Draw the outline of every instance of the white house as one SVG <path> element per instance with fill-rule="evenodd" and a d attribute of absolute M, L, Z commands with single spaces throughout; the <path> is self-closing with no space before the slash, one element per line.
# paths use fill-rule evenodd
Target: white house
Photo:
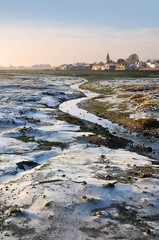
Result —
<path fill-rule="evenodd" d="M 147 67 L 152 68 L 159 68 L 159 62 L 155 62 L 151 63 L 152 62 L 147 62 Z"/>

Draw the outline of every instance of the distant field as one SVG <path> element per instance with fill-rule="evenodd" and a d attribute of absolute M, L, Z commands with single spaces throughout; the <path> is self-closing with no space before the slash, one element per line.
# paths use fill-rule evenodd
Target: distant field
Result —
<path fill-rule="evenodd" d="M 64 76 L 83 77 L 90 80 L 95 80 L 102 79 L 102 80 L 106 79 L 109 80 L 107 79 L 125 78 L 142 78 L 155 77 L 159 77 L 159 70 L 146 70 L 138 71 L 140 70 L 134 71 L 81 71 L 83 70 L 77 71 L 63 71 L 43 70 L 1 70 L 0 73 L 1 74 L 23 75 L 45 75 Z"/>

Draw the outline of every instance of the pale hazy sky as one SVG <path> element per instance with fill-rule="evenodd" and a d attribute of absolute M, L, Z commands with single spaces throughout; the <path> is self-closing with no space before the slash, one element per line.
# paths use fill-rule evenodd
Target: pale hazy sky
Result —
<path fill-rule="evenodd" d="M 65 63 L 71 63 L 79 61 L 89 62 L 104 61 L 108 51 L 112 60 L 117 60 L 119 57 L 126 58 L 132 53 L 137 53 L 142 61 L 151 58 L 159 58 L 159 0 L 76 0 L 0 0 L 0 65 L 5 66 L 12 64 L 16 66 L 22 65 L 29 66 L 35 64 L 50 64 L 53 66 Z"/>

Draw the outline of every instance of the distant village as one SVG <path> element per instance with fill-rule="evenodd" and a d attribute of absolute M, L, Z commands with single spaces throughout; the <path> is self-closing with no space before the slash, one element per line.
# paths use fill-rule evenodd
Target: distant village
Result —
<path fill-rule="evenodd" d="M 56 68 L 56 70 L 88 70 L 97 71 L 116 70 L 146 70 L 150 69 L 159 70 L 159 60 L 156 60 L 152 61 L 148 59 L 146 62 L 142 61 L 139 61 L 139 58 L 137 54 L 132 54 L 126 59 L 125 60 L 121 58 L 116 61 L 118 62 L 114 62 L 114 61 L 110 59 L 109 53 L 108 52 L 105 61 L 106 62 L 92 63 L 93 64 L 85 63 L 79 63 L 79 62 L 72 64 L 63 64 Z"/>
<path fill-rule="evenodd" d="M 146 61 L 140 61 L 138 55 L 134 53 L 135 54 L 132 54 L 126 59 L 119 58 L 116 62 L 111 59 L 108 52 L 106 56 L 106 57 L 104 62 L 95 63 L 91 63 L 79 62 L 71 64 L 63 64 L 59 66 L 55 67 L 53 67 L 49 64 L 39 64 L 33 65 L 29 67 L 21 66 L 16 67 L 11 65 L 7 67 L 0 66 L 0 70 L 3 71 L 7 69 L 22 69 L 20 70 L 26 69 L 45 70 L 56 70 L 60 71 L 83 70 L 100 71 L 115 70 L 119 71 L 130 70 L 159 70 L 159 59 L 155 60 L 151 60 L 149 59 Z"/>

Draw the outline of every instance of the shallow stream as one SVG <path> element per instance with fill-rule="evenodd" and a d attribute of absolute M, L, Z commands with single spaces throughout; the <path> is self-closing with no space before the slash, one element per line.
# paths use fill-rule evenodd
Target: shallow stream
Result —
<path fill-rule="evenodd" d="M 151 137 L 139 137 L 134 133 L 130 133 L 118 125 L 111 122 L 105 119 L 99 118 L 93 114 L 89 113 L 84 110 L 78 108 L 77 105 L 80 101 L 96 96 L 96 94 L 85 90 L 79 90 L 79 86 L 84 80 L 79 78 L 38 76 L 15 76 L 10 78 L 0 79 L 0 102 L 1 106 L 0 117 L 0 179 L 1 183 L 20 176 L 31 170 L 33 168 L 46 162 L 62 153 L 64 149 L 68 148 L 69 144 L 76 143 L 79 137 L 86 137 L 91 134 L 90 130 L 85 132 L 82 131 L 79 125 L 69 123 L 64 120 L 58 119 L 62 112 L 92 123 L 96 123 L 106 129 L 117 137 L 121 137 L 133 141 L 133 144 L 148 146 L 153 146 L 153 152 L 150 157 L 158 158 L 158 140 Z"/>

